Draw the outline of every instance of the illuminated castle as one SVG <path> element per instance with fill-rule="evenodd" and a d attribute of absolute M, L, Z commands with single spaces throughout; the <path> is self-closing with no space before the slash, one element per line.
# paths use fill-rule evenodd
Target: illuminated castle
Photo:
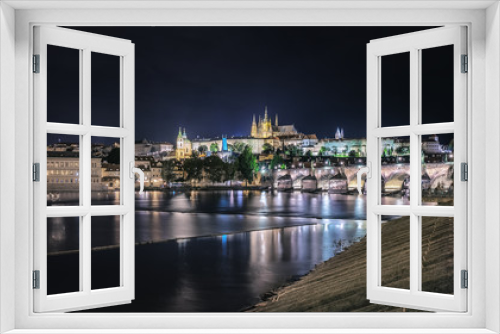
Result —
<path fill-rule="evenodd" d="M 259 114 L 258 124 L 256 121 L 255 114 L 253 117 L 253 121 L 251 126 L 251 130 L 250 137 L 255 138 L 264 138 L 283 137 L 296 136 L 300 134 L 298 132 L 293 125 L 278 126 L 278 114 L 275 115 L 275 123 L 273 126 L 270 117 L 269 119 L 267 107 L 266 105 L 265 112 L 263 120 Z"/>

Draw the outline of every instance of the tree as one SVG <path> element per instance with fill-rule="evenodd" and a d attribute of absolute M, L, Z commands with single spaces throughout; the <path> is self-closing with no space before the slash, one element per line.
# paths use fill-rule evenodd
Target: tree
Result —
<path fill-rule="evenodd" d="M 336 156 L 337 154 L 337 146 L 336 148 L 335 146 L 331 148 L 331 155 Z"/>
<path fill-rule="evenodd" d="M 191 181 L 197 182 L 202 180 L 203 174 L 203 161 L 199 158 L 191 158 L 189 159 L 185 159 L 183 165 L 184 171 L 186 174 L 186 180 Z"/>
<path fill-rule="evenodd" d="M 161 175 L 164 181 L 168 183 L 172 182 L 175 178 L 175 173 L 174 173 L 176 166 L 176 161 L 174 160 L 168 160 L 163 162 L 163 166 L 162 168 Z"/>
<path fill-rule="evenodd" d="M 247 145 L 241 155 L 237 158 L 237 162 L 238 170 L 241 174 L 242 179 L 247 181 L 248 186 L 248 181 L 253 182 L 254 177 L 254 173 L 258 170 L 258 166 L 257 161 L 255 157 L 252 152 L 251 148 Z"/>
<path fill-rule="evenodd" d="M 245 143 L 241 142 L 236 142 L 233 144 L 233 148 L 234 152 L 241 153 L 242 153 L 247 145 Z"/>
<path fill-rule="evenodd" d="M 265 155 L 272 153 L 273 153 L 274 149 L 274 147 L 269 143 L 265 143 L 262 148 L 262 154 L 267 154 Z"/>
<path fill-rule="evenodd" d="M 223 177 L 224 171 L 224 162 L 217 155 L 213 155 L 209 157 L 208 157 L 203 160 L 203 169 L 208 178 L 211 182 L 221 182 Z"/>
<path fill-rule="evenodd" d="M 410 147 L 408 146 L 401 146 L 396 149 L 396 153 L 399 155 L 409 155 L 410 153 Z"/>
<path fill-rule="evenodd" d="M 218 144 L 216 143 L 212 143 L 210 146 L 210 151 L 214 153 L 218 152 L 219 151 Z"/>
<path fill-rule="evenodd" d="M 285 154 L 291 157 L 304 155 L 303 154 L 303 150 L 295 145 L 291 144 L 293 145 L 288 145 L 285 149 Z"/>
<path fill-rule="evenodd" d="M 224 163 L 223 169 L 224 168 L 223 178 L 222 180 L 223 182 L 230 181 L 234 180 L 236 175 L 237 169 L 237 164 L 236 162 L 234 163 Z"/>
<path fill-rule="evenodd" d="M 276 154 L 275 154 L 270 164 L 270 169 L 272 170 L 277 166 L 279 166 L 284 163 L 284 161 L 282 157 L 280 155 Z"/>
<path fill-rule="evenodd" d="M 120 148 L 118 147 L 114 147 L 110 152 L 107 158 L 108 163 L 116 164 L 120 164 Z"/>
<path fill-rule="evenodd" d="M 319 151 L 319 156 L 320 154 L 322 156 L 327 154 L 325 153 L 331 151 L 329 150 L 331 149 L 325 146 L 322 146 Z"/>
<path fill-rule="evenodd" d="M 199 150 L 200 154 L 204 154 L 208 151 L 208 147 L 205 145 L 200 145 L 198 148 L 198 152 Z"/>

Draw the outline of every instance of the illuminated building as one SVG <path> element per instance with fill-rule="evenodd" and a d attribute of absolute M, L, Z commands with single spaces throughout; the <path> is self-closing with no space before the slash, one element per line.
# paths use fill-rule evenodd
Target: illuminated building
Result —
<path fill-rule="evenodd" d="M 179 131 L 177 139 L 176 154 L 176 159 L 181 160 L 191 156 L 192 154 L 192 146 L 191 142 L 187 137 L 185 127 L 183 134 L 181 128 L 179 128 Z"/>

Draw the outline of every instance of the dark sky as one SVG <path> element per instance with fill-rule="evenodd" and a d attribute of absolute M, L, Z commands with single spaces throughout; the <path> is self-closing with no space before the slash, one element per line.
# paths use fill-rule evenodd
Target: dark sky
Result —
<path fill-rule="evenodd" d="M 425 29 L 421 27 L 83 27 L 75 29 L 131 40 L 135 44 L 136 60 L 136 139 L 147 138 L 156 141 L 175 141 L 179 126 L 185 127 L 190 138 L 198 136 L 248 135 L 253 114 L 263 114 L 266 104 L 272 118 L 278 112 L 280 125 L 293 124 L 303 133 L 315 133 L 321 138 L 334 136 L 336 126 L 343 127 L 346 137 L 366 137 L 366 45 L 370 40 Z M 69 110 L 77 110 L 77 75 L 78 54 L 63 55 L 64 50 L 49 52 L 49 121 L 61 120 L 71 122 Z M 118 91 L 118 60 L 111 56 L 95 54 L 92 59 L 92 118 L 97 125 L 117 125 Z M 409 98 L 408 89 L 408 61 L 403 54 L 383 61 L 384 87 L 383 110 L 387 110 L 382 125 L 401 125 L 407 122 Z M 423 104 L 434 118 L 427 121 L 445 120 L 454 106 L 448 102 L 454 98 L 451 84 L 428 77 Z M 438 62 L 429 62 L 423 69 L 442 77 L 448 74 Z M 445 102 L 435 104 L 425 101 L 437 97 Z"/>

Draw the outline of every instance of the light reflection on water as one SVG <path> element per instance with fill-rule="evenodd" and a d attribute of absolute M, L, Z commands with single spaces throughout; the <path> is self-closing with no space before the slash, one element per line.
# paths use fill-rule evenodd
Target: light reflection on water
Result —
<path fill-rule="evenodd" d="M 101 309 L 106 312 L 234 312 L 258 302 L 259 296 L 281 285 L 291 278 L 305 274 L 317 264 L 327 260 L 349 245 L 365 236 L 366 230 L 365 220 L 366 210 L 365 196 L 322 194 L 281 193 L 245 191 L 199 191 L 177 192 L 147 192 L 142 195 L 136 194 L 135 235 L 137 243 L 160 242 L 136 247 L 136 298 L 131 304 Z M 57 233 L 59 223 L 48 223 L 48 233 L 57 236 L 48 240 L 48 252 L 66 249 L 68 244 L 77 244 L 78 233 Z M 106 245 L 119 234 L 115 232 L 96 236 L 93 245 Z M 65 255 L 48 258 L 49 263 L 57 258 L 58 264 L 71 259 Z M 102 251 L 102 256 L 96 258 L 103 261 L 117 249 Z M 385 204 L 396 204 L 402 199 L 384 198 Z M 66 275 L 53 275 L 56 280 Z"/>
<path fill-rule="evenodd" d="M 280 193 L 248 191 L 209 191 L 174 192 L 164 192 L 156 191 L 146 192 L 142 195 L 136 195 L 135 236 L 137 243 L 155 242 L 181 238 L 208 236 L 281 227 L 323 223 L 327 219 L 347 219 L 364 220 L 366 216 L 365 196 L 325 194 Z M 54 236 L 48 240 L 48 249 L 49 253 L 68 249 L 68 245 L 78 245 L 78 235 L 74 233 L 65 233 L 61 238 L 61 220 L 69 218 L 58 218 L 48 222 L 48 235 Z M 119 236 L 118 224 L 114 234 L 109 231 L 105 234 L 100 234 L 93 244 L 97 246 L 107 246 Z M 402 204 L 403 199 L 384 197 L 384 204 Z M 231 204 L 239 203 L 235 207 Z M 100 219 L 98 216 L 91 219 Z"/>
<path fill-rule="evenodd" d="M 366 215 L 365 196 L 322 193 L 318 194 L 302 193 L 298 192 L 286 193 L 266 191 L 243 191 L 239 190 L 203 191 L 189 191 L 161 192 L 157 191 L 147 192 L 141 195 L 136 192 L 136 210 L 175 212 L 203 212 L 259 214 L 285 216 L 356 219 L 365 219 Z M 399 197 L 382 197 L 382 205 L 398 205 L 409 204 L 408 199 Z"/>
<path fill-rule="evenodd" d="M 97 310 L 108 312 L 222 312 L 238 311 L 259 301 L 259 296 L 285 283 L 290 278 L 305 274 L 318 264 L 332 257 L 343 248 L 365 236 L 365 223 L 361 221 L 327 220 L 321 224 L 287 227 L 261 231 L 245 232 L 208 237 L 180 239 L 136 248 L 136 298 L 131 304 Z"/>

